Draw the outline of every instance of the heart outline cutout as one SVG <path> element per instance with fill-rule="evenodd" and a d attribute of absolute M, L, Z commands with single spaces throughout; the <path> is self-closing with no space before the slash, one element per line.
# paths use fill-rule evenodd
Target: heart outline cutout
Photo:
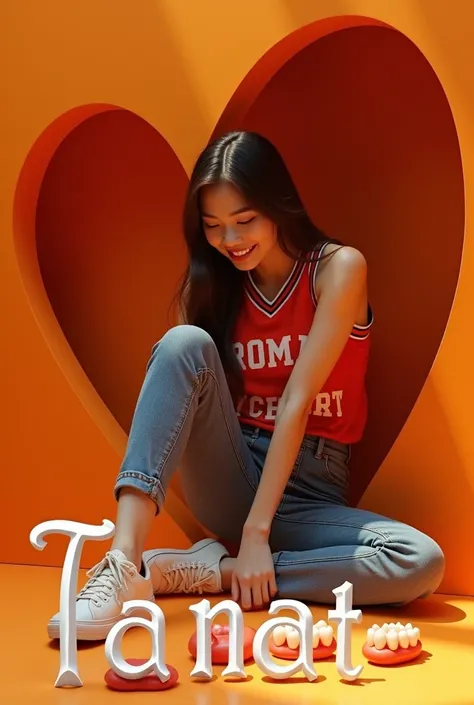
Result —
<path fill-rule="evenodd" d="M 51 349 L 54 349 L 55 356 L 63 370 L 67 370 L 67 377 L 70 383 L 74 384 L 76 389 L 81 391 L 83 403 L 85 402 L 89 410 L 94 410 L 94 420 L 107 436 L 114 439 L 114 443 L 123 444 L 122 434 L 117 432 L 114 419 L 103 413 L 103 409 L 98 409 L 92 390 L 88 389 L 88 380 L 84 377 L 80 368 L 76 365 L 70 350 L 61 341 L 54 320 L 48 313 L 49 302 L 41 297 L 40 291 L 42 284 L 38 278 L 38 272 L 34 272 L 34 264 L 31 259 L 25 258 L 25 250 L 20 254 L 21 245 L 18 236 L 16 239 L 17 250 L 21 264 L 21 269 L 25 278 L 25 285 L 31 293 L 33 285 L 34 293 L 30 300 L 34 301 L 35 313 L 40 320 L 40 326 L 46 338 Z M 58 145 L 71 130 L 71 118 L 74 117 L 74 120 L 79 120 L 79 115 L 81 115 L 81 121 L 88 118 L 84 117 L 88 109 L 93 115 L 97 110 L 97 106 L 87 106 L 86 108 L 78 109 L 74 116 L 71 114 L 68 119 L 69 121 L 67 128 L 64 122 L 62 124 L 62 131 L 57 129 L 59 124 L 58 122 L 54 123 L 55 129 L 51 126 L 50 139 L 52 135 Z M 31 223 L 31 213 L 21 205 L 21 198 L 22 188 L 17 191 L 19 199 L 16 203 L 15 212 L 15 233 L 21 232 L 25 232 L 25 219 Z M 221 120 L 216 128 L 214 135 L 226 127 L 227 130 L 230 126 L 231 118 L 234 119 L 236 112 L 229 107 L 233 105 L 233 98 L 231 98 Z M 36 182 L 37 189 L 43 178 L 38 179 L 41 169 L 37 164 L 36 171 L 30 172 L 28 179 L 30 186 Z M 373 426 L 374 430 L 370 431 L 368 441 L 369 445 L 365 450 L 365 458 L 371 451 L 370 444 L 370 440 L 377 432 L 377 428 Z M 238 95 L 238 103 L 242 104 L 242 83 L 235 95 Z M 400 432 L 410 412 L 408 411 L 404 418 L 398 421 Z M 459 272 L 455 272 L 455 276 L 451 277 L 453 291 Z M 443 333 L 447 322 L 449 311 L 442 313 L 445 319 L 445 323 L 443 327 Z M 115 106 L 102 106 L 100 109 L 108 110 L 117 109 Z M 239 120 L 245 122 L 245 114 L 241 112 L 239 115 Z M 385 455 L 390 451 L 391 444 L 387 444 Z M 358 463 L 356 453 L 354 454 L 354 461 Z M 436 351 L 432 356 L 431 365 L 436 354 Z M 22 185 L 24 194 L 25 181 Z M 415 404 L 418 393 L 413 400 Z M 392 439 L 392 443 L 396 438 L 398 434 Z M 19 218 L 23 222 L 19 225 Z M 44 148 L 44 140 L 41 147 Z M 362 468 L 361 462 L 358 467 Z M 191 526 L 187 529 L 192 531 Z"/>

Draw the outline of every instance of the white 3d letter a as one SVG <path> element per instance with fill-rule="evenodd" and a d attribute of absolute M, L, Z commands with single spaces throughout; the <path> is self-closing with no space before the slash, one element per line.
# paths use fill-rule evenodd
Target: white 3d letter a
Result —
<path fill-rule="evenodd" d="M 275 679 L 286 679 L 302 670 L 308 681 L 315 681 L 318 677 L 313 665 L 313 654 L 312 643 L 313 621 L 312 614 L 309 608 L 301 602 L 293 599 L 281 599 L 271 603 L 268 614 L 276 614 L 285 609 L 293 610 L 299 615 L 299 620 L 287 617 L 281 617 L 265 621 L 258 629 L 254 639 L 253 648 L 254 659 L 260 670 L 268 676 Z M 289 625 L 298 631 L 300 638 L 299 656 L 293 663 L 287 666 L 281 666 L 276 664 L 271 657 L 269 651 L 269 639 L 275 627 Z"/>
<path fill-rule="evenodd" d="M 114 672 L 123 678 L 133 680 L 143 678 L 152 673 L 157 675 L 162 682 L 169 680 L 171 674 L 165 663 L 165 618 L 163 612 L 156 604 L 146 600 L 127 601 L 123 605 L 122 614 L 127 615 L 137 611 L 151 615 L 151 621 L 141 617 L 129 617 L 120 621 L 113 626 L 106 639 L 105 650 L 106 657 Z M 141 626 L 149 632 L 152 642 L 152 656 L 146 664 L 135 666 L 129 664 L 123 657 L 121 651 L 121 644 L 124 634 L 129 628 Z"/>
<path fill-rule="evenodd" d="M 103 520 L 102 526 L 91 525 L 67 520 L 50 520 L 37 525 L 30 533 L 30 542 L 37 550 L 43 550 L 46 545 L 44 537 L 51 534 L 69 535 L 70 539 L 63 566 L 60 591 L 60 668 L 55 687 L 73 686 L 78 687 L 83 685 L 77 669 L 77 638 L 75 594 L 77 587 L 78 570 L 83 546 L 86 540 L 104 540 L 113 536 L 115 529 L 114 524 L 108 520 Z"/>

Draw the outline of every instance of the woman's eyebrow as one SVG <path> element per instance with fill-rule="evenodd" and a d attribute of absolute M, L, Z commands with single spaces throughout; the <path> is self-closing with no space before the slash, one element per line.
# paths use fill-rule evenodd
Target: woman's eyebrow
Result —
<path fill-rule="evenodd" d="M 229 214 L 231 216 L 237 215 L 241 213 L 253 210 L 250 206 L 244 206 L 234 211 Z M 202 217 L 217 218 L 217 216 L 204 212 L 201 213 Z"/>

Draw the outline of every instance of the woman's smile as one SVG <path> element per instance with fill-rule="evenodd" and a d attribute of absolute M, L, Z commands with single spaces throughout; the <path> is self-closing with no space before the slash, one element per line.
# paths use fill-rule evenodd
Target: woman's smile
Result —
<path fill-rule="evenodd" d="M 232 260 L 241 262 L 247 260 L 248 258 L 253 252 L 257 246 L 257 243 L 246 248 L 241 248 L 239 249 L 235 248 L 231 249 L 227 248 L 227 252 Z"/>

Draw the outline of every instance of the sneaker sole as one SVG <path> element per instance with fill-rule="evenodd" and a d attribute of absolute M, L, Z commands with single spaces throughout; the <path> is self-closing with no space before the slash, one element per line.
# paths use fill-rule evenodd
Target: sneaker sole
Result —
<path fill-rule="evenodd" d="M 115 624 L 126 618 L 125 614 L 105 620 L 83 621 L 77 622 L 76 637 L 76 641 L 98 641 L 105 640 Z M 50 639 L 55 640 L 60 638 L 60 621 L 53 619 L 48 623 L 47 632 Z M 132 616 L 149 617 L 149 612 L 136 610 Z M 154 599 L 148 598 L 148 601 L 155 603 Z"/>

